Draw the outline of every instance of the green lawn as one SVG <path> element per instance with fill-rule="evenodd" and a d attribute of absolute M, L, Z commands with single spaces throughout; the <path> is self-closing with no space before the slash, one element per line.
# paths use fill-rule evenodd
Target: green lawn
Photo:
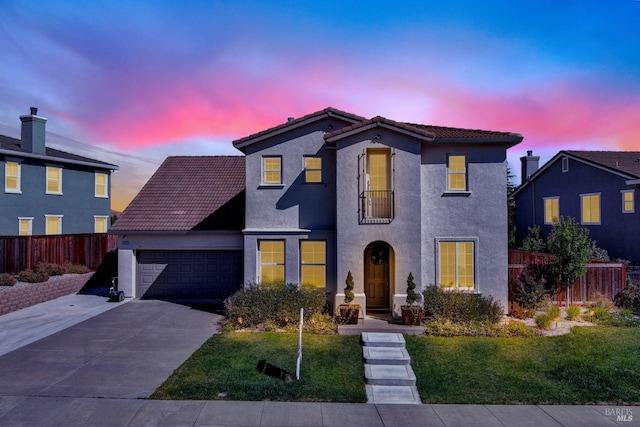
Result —
<path fill-rule="evenodd" d="M 599 403 L 619 404 L 640 402 L 640 328 L 584 327 L 574 329 L 571 334 L 557 337 L 517 338 L 456 337 L 450 338 L 405 336 L 421 397 L 425 403 L 530 404 L 576 404 Z M 304 353 L 300 381 L 288 383 L 257 373 L 256 366 L 260 358 L 294 373 L 297 348 L 297 334 L 275 333 L 227 333 L 213 336 L 155 392 L 152 399 L 204 399 L 366 402 L 364 381 L 360 336 L 303 335 Z"/>
<path fill-rule="evenodd" d="M 259 360 L 264 359 L 270 363 L 295 374 L 298 342 L 298 334 L 265 332 L 261 333 L 227 333 L 213 336 L 162 385 L 151 397 L 158 399 L 205 399 L 301 401 L 367 402 L 363 379 L 362 353 L 359 336 L 345 336 L 305 334 L 303 338 L 303 356 L 300 381 L 285 382 L 257 372 L 256 366 Z"/>
<path fill-rule="evenodd" d="M 640 402 L 640 328 L 583 327 L 573 329 L 572 333 L 564 336 L 541 338 L 497 338 L 463 337 L 447 338 L 406 336 L 408 351 L 412 358 L 412 366 L 416 374 L 419 391 L 424 403 L 531 404 L 583 404 L 604 402 L 619 404 Z"/>

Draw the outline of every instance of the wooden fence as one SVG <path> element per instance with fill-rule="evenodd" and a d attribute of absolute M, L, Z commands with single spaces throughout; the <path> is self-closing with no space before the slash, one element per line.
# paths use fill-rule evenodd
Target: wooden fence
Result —
<path fill-rule="evenodd" d="M 36 267 L 38 263 L 44 262 L 53 263 L 61 265 L 67 263 L 85 265 L 95 271 L 100 265 L 106 253 L 117 248 L 117 236 L 113 235 L 88 233 L 82 234 L 47 236 L 0 236 L 0 273 L 4 272 L 16 274 L 23 270 Z"/>
<path fill-rule="evenodd" d="M 598 293 L 610 299 L 611 299 L 622 289 L 626 286 L 626 267 L 625 263 L 592 261 L 587 266 L 587 273 L 576 281 L 571 288 L 570 300 L 573 302 L 582 302 L 591 301 L 593 293 Z M 553 255 L 542 253 L 534 253 L 518 250 L 509 250 L 509 301 L 514 301 L 515 280 L 518 278 L 524 268 L 528 264 L 544 264 L 552 262 L 554 258 Z M 561 293 L 554 300 L 559 303 L 568 298 Z"/>

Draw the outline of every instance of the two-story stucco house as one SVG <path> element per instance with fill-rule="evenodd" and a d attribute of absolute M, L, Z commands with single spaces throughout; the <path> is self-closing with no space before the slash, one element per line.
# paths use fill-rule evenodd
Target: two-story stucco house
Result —
<path fill-rule="evenodd" d="M 110 221 L 110 175 L 118 166 L 54 149 L 46 146 L 45 118 L 37 115 L 37 109 L 32 107 L 29 115 L 19 116 L 22 124 L 20 139 L 0 135 L 0 173 L 4 190 L 0 192 L 0 235 L 14 236 L 23 235 L 48 235 L 89 233 L 107 233 Z"/>
<path fill-rule="evenodd" d="M 589 237 L 597 242 L 598 246 L 608 251 L 610 257 L 614 259 L 619 258 L 629 261 L 634 265 L 640 265 L 640 245 L 638 241 L 640 234 L 640 209 L 636 208 L 637 191 L 640 186 L 640 152 L 618 151 L 578 151 L 567 150 L 559 152 L 539 169 L 539 157 L 530 152 L 522 158 L 522 183 L 514 193 L 516 210 L 515 215 L 517 231 L 520 238 L 526 236 L 529 227 L 540 226 L 546 236 L 561 216 L 575 218 L 581 225 L 589 230 Z"/>
<path fill-rule="evenodd" d="M 122 215 L 111 232 L 127 235 L 120 240 L 119 272 L 121 287 L 128 296 L 142 297 L 154 287 L 153 280 L 160 279 L 165 297 L 171 296 L 171 285 L 162 279 L 168 268 L 177 269 L 168 259 L 180 256 L 180 250 L 241 252 L 243 261 L 227 265 L 227 269 L 241 269 L 243 283 L 282 280 L 293 283 L 306 283 L 325 288 L 333 304 L 340 304 L 344 297 L 343 290 L 348 271 L 353 272 L 356 300 L 365 310 L 384 309 L 398 313 L 405 300 L 407 275 L 412 272 L 420 287 L 435 285 L 491 295 L 507 307 L 507 234 L 506 149 L 520 142 L 523 136 L 511 133 L 462 129 L 403 123 L 381 117 L 367 118 L 328 108 L 235 141 L 233 145 L 244 154 L 242 167 L 229 165 L 233 157 L 220 160 L 219 168 L 237 173 L 218 173 L 209 184 L 198 178 L 203 194 L 216 193 L 210 188 L 229 185 L 226 175 L 244 174 L 244 182 L 226 198 L 244 197 L 243 227 L 235 231 L 218 229 L 214 223 L 205 231 L 192 228 L 215 211 L 205 212 L 184 224 L 179 236 L 167 234 L 161 239 L 140 221 L 155 194 L 147 185 L 160 182 L 155 176 L 166 174 L 159 170 Z M 186 205 L 172 203 L 164 218 L 185 217 L 190 213 Z M 150 251 L 163 252 L 164 259 L 155 264 L 146 261 Z M 194 168 L 189 172 L 196 177 L 201 173 Z M 154 264 L 161 266 L 153 277 Z M 225 206 L 223 196 L 216 205 Z M 182 158 L 184 169 L 190 161 Z"/>

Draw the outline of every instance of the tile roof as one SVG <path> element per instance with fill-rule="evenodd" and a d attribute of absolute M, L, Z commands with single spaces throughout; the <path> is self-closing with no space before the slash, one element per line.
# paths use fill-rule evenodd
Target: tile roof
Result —
<path fill-rule="evenodd" d="M 324 135 L 326 141 L 327 140 L 335 137 L 372 124 L 378 123 L 382 123 L 399 128 L 430 139 L 434 138 L 435 134 L 432 132 L 410 124 L 398 122 L 379 116 L 377 116 L 370 119 L 365 119 L 353 124 Z"/>
<path fill-rule="evenodd" d="M 516 133 L 485 130 L 459 128 L 408 123 L 406 124 L 432 133 L 436 136 L 436 141 L 439 139 L 455 139 L 459 138 L 463 139 L 476 138 L 490 138 L 503 137 L 512 138 L 510 137 L 522 138 L 522 136 Z"/>
<path fill-rule="evenodd" d="M 111 232 L 140 231 L 183 231 L 208 229 L 209 230 L 242 230 L 244 223 L 245 156 L 174 156 L 166 159 L 144 186 L 111 228 Z"/>
<path fill-rule="evenodd" d="M 633 176 L 640 179 L 640 151 L 581 151 L 565 150 L 561 152 L 599 165 L 610 170 L 622 172 Z"/>
<path fill-rule="evenodd" d="M 358 122 L 366 120 L 366 118 L 331 107 L 323 109 L 296 119 L 291 120 L 279 125 L 253 134 L 233 141 L 234 146 L 242 145 L 243 143 L 280 130 L 293 126 L 310 119 L 324 115 L 333 114 Z"/>
<path fill-rule="evenodd" d="M 54 159 L 64 162 L 72 162 L 90 163 L 110 169 L 119 169 L 119 167 L 115 165 L 90 158 L 78 155 L 47 147 L 46 147 L 45 156 Z M 0 149 L 15 152 L 17 156 L 23 155 L 28 156 L 33 156 L 33 153 L 20 147 L 20 139 L 13 138 L 4 135 L 0 135 Z"/>

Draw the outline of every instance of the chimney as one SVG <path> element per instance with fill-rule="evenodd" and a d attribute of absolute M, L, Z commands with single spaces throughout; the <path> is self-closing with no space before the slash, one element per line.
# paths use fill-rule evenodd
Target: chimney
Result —
<path fill-rule="evenodd" d="M 38 109 L 35 107 L 30 107 L 30 115 L 19 116 L 22 123 L 21 132 L 21 148 L 22 148 L 32 153 L 41 154 L 45 154 L 45 124 L 47 119 L 37 115 Z"/>
<path fill-rule="evenodd" d="M 521 183 L 526 182 L 530 177 L 533 174 L 538 170 L 539 166 L 539 162 L 540 156 L 533 156 L 532 150 L 527 150 L 527 156 L 520 158 L 521 162 Z"/>

